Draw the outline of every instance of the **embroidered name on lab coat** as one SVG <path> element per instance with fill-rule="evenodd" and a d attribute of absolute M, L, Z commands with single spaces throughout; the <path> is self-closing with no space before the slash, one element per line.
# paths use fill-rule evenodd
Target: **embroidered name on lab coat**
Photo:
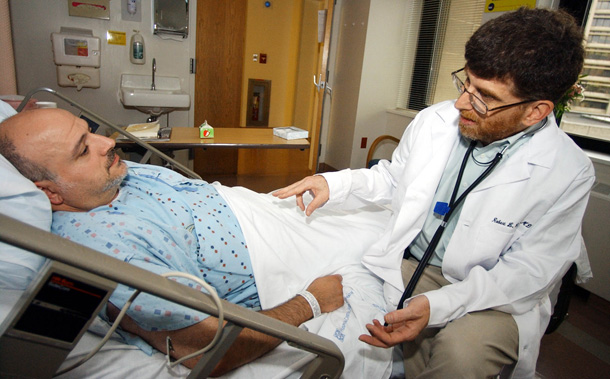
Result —
<path fill-rule="evenodd" d="M 513 222 L 506 222 L 502 220 L 495 217 L 492 221 L 494 223 L 505 226 L 509 228 L 514 228 L 520 226 L 518 225 L 523 225 L 524 227 L 529 228 L 533 225 L 532 224 L 526 221 L 521 222 L 517 223 Z"/>

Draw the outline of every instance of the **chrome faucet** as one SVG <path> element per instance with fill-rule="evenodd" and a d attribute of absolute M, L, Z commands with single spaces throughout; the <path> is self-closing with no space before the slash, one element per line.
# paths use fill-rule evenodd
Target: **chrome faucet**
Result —
<path fill-rule="evenodd" d="M 152 79 L 151 90 L 155 90 L 156 89 L 155 82 L 156 63 L 156 59 L 154 58 L 153 58 L 152 63 Z"/>

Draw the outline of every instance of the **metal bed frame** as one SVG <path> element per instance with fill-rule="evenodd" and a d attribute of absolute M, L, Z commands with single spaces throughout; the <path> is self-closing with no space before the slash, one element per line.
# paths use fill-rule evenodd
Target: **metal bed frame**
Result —
<path fill-rule="evenodd" d="M 0 241 L 26 250 L 88 272 L 214 316 L 218 316 L 219 312 L 213 300 L 205 294 L 196 290 L 150 272 L 37 228 L 0 214 Z M 221 299 L 227 322 L 219 342 L 215 347 L 203 355 L 187 378 L 207 378 L 243 328 L 249 328 L 286 341 L 293 346 L 317 355 L 308 365 L 302 377 L 324 379 L 339 378 L 343 370 L 345 362 L 343 354 L 333 342 L 325 338 L 256 312 L 241 307 Z M 200 178 L 197 174 L 156 149 L 82 106 L 49 88 L 38 88 L 28 93 L 18 108 L 20 112 L 35 92 L 46 91 L 64 100 L 88 115 L 131 139 L 139 145 L 195 178 Z"/>

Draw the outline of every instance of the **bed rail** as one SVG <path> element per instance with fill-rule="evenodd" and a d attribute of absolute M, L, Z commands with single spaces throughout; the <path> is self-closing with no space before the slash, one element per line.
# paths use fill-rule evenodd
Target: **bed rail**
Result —
<path fill-rule="evenodd" d="M 41 92 L 47 92 L 65 101 L 70 105 L 78 109 L 83 112 L 94 121 L 107 126 L 119 133 L 125 136 L 141 147 L 147 150 L 144 160 L 147 160 L 153 154 L 157 156 L 176 168 L 183 172 L 191 178 L 202 179 L 198 174 L 154 147 L 138 138 L 117 125 L 111 122 L 85 107 L 79 104 L 67 97 L 50 88 L 44 87 L 39 87 L 27 93 L 17 109 L 17 112 L 21 112 L 28 102 L 31 97 L 36 93 Z"/>
<path fill-rule="evenodd" d="M 32 252 L 117 282 L 218 317 L 218 312 L 214 301 L 205 294 L 171 280 L 134 266 L 63 238 L 16 220 L 10 217 L 0 214 L 0 241 Z M 221 299 L 224 309 L 224 318 L 230 322 L 223 332 L 223 340 L 205 355 L 191 372 L 188 378 L 206 378 L 235 339 L 240 330 L 245 327 L 282 339 L 294 346 L 317 355 L 305 370 L 303 378 L 317 378 L 322 379 L 339 378 L 344 368 L 344 357 L 336 345 L 330 340 L 264 315 L 241 307 Z"/>

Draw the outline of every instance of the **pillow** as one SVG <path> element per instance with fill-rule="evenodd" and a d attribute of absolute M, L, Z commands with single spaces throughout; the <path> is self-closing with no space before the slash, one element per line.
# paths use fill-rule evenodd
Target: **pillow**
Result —
<path fill-rule="evenodd" d="M 2 181 L 0 188 L 0 213 L 37 227 L 46 231 L 50 231 L 52 216 L 51 205 L 46 195 L 29 180 L 22 176 L 6 158 L 0 155 L 0 177 Z M 44 263 L 46 259 L 40 256 L 4 243 L 0 243 L 0 289 L 25 289 Z M 0 121 L 16 113 L 14 109 L 0 100 Z"/>
<path fill-rule="evenodd" d="M 4 101 L 0 100 L 0 122 L 9 117 L 17 113 L 15 109 L 10 105 Z"/>

